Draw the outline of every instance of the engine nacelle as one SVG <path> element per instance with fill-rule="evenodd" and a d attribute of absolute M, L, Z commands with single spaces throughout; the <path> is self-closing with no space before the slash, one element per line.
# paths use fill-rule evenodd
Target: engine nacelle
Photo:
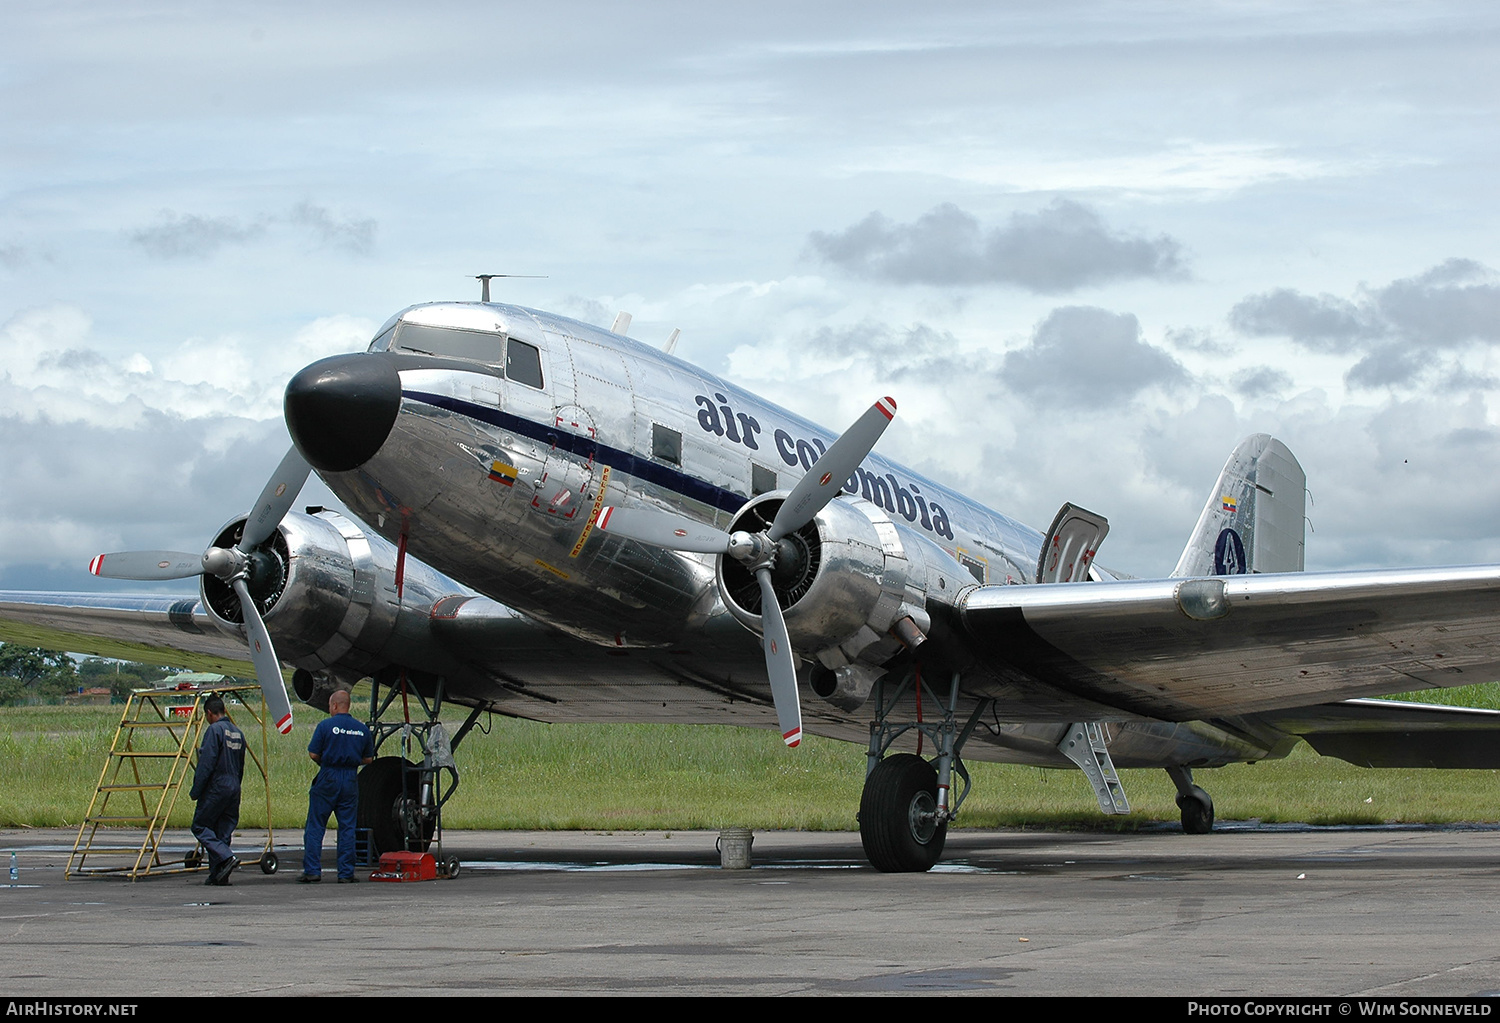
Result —
<path fill-rule="evenodd" d="M 864 499 L 842 496 L 829 503 L 811 522 L 785 538 L 772 582 L 781 601 L 790 640 L 798 654 L 815 657 L 824 668 L 836 673 L 858 663 L 868 667 L 885 663 L 904 646 L 918 644 L 930 627 L 927 600 L 951 601 L 967 575 L 946 551 L 914 531 L 895 524 L 882 508 Z M 760 587 L 753 573 L 732 557 L 721 557 L 716 575 L 721 597 L 734 618 L 755 632 L 762 632 Z M 780 492 L 760 496 L 742 509 L 730 529 L 763 532 L 787 494 Z M 842 673 L 856 680 L 875 677 L 867 670 Z M 838 702 L 852 702 L 850 694 L 844 694 Z"/>
<path fill-rule="evenodd" d="M 405 566 L 402 597 L 397 595 L 395 583 L 396 548 L 341 514 L 325 510 L 314 514 L 288 513 L 272 536 L 250 555 L 251 573 L 247 583 L 283 661 L 302 671 L 318 673 L 331 669 L 352 681 L 389 664 L 393 647 L 399 646 L 407 663 L 443 663 L 448 657 L 431 636 L 429 612 L 436 601 L 452 593 L 453 583 L 413 558 Z M 218 627 L 232 635 L 243 636 L 240 604 L 228 584 L 214 576 L 204 575 L 201 588 L 203 604 Z M 239 539 L 245 519 L 228 522 L 215 541 L 215 546 L 229 547 Z M 315 706 L 327 699 L 326 685 L 303 694 L 297 695 Z"/>

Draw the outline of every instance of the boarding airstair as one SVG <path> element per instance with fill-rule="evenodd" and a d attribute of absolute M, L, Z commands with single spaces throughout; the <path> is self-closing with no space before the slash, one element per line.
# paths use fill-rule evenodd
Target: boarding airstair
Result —
<path fill-rule="evenodd" d="M 168 841 L 167 827 L 185 783 L 190 788 L 205 722 L 201 704 L 215 693 L 223 699 L 229 716 L 249 736 L 260 732 L 259 752 L 253 740 L 247 742 L 247 778 L 260 774 L 266 799 L 266 845 L 258 863 L 264 873 L 276 872 L 272 841 L 268 763 L 269 741 L 268 716 L 259 684 L 228 682 L 131 691 L 88 809 L 81 824 L 66 870 L 66 877 L 106 875 L 127 877 L 133 881 L 145 876 L 188 872 L 205 868 L 205 856 L 194 839 Z"/>

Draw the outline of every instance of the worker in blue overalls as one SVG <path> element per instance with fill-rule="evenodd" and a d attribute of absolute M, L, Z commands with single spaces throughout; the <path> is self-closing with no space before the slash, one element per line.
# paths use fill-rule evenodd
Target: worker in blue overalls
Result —
<path fill-rule="evenodd" d="M 245 747 L 244 736 L 227 716 L 223 699 L 217 694 L 211 694 L 201 704 L 207 724 L 198 753 L 196 769 L 189 797 L 197 803 L 191 829 L 208 856 L 209 872 L 205 884 L 228 886 L 229 875 L 240 863 L 232 853 L 230 842 L 238 822 Z"/>
<path fill-rule="evenodd" d="M 337 817 L 337 871 L 339 883 L 355 883 L 355 836 L 358 790 L 357 771 L 360 766 L 371 763 L 374 757 L 374 745 L 370 727 L 349 715 L 351 700 L 348 690 L 337 690 L 329 699 L 330 716 L 318 724 L 308 747 L 309 757 L 320 766 L 310 788 L 308 814 L 305 826 L 303 872 L 299 883 L 315 883 L 321 881 L 321 849 L 330 812 Z"/>

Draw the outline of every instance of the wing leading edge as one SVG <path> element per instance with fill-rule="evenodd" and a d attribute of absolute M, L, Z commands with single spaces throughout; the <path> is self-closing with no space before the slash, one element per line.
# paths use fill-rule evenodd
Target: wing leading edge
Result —
<path fill-rule="evenodd" d="M 1032 587 L 988 586 L 972 589 L 959 601 L 959 620 L 980 666 L 1004 683 L 1035 682 L 1132 714 L 1178 721 L 1214 718 L 1309 705 L 1333 700 L 1492 681 L 1500 675 L 1500 565 L 1454 568 L 1248 575 L 1213 578 L 1107 582 Z"/>

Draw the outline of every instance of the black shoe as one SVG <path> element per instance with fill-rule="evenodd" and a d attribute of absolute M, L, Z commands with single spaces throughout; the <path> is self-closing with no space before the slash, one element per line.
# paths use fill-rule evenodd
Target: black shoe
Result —
<path fill-rule="evenodd" d="M 342 876 L 337 879 L 337 883 L 341 884 L 352 883 L 356 883 L 360 880 L 354 876 L 342 877 Z"/>
<path fill-rule="evenodd" d="M 221 863 L 217 870 L 211 874 L 211 883 L 216 884 L 227 884 L 230 874 L 239 866 L 240 862 L 237 857 L 231 856 Z"/>
<path fill-rule="evenodd" d="M 223 887 L 231 886 L 231 883 L 227 876 L 219 880 L 210 882 L 215 886 L 225 886 Z"/>
<path fill-rule="evenodd" d="M 311 874 L 303 873 L 298 879 L 298 884 L 315 884 L 321 882 L 321 875 L 317 874 Z"/>

